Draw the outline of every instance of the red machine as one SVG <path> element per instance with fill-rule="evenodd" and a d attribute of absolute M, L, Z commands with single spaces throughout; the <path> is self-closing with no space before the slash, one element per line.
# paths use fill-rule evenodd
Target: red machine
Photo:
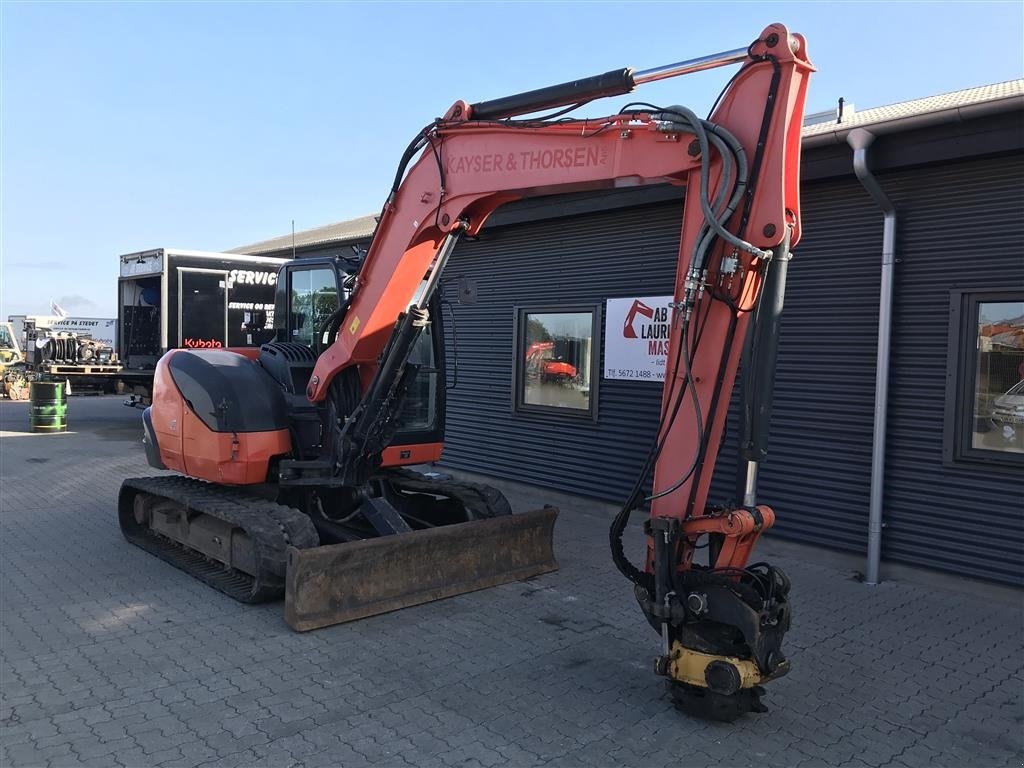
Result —
<path fill-rule="evenodd" d="M 554 342 L 537 342 L 530 345 L 526 352 L 527 372 L 534 372 L 544 381 L 562 381 L 575 379 L 577 375 L 576 367 L 555 356 L 554 350 L 555 346 Z"/>
<path fill-rule="evenodd" d="M 143 415 L 149 463 L 188 476 L 129 479 L 120 492 L 120 519 L 127 538 L 240 599 L 255 600 L 286 593 L 286 618 L 302 630 L 552 570 L 552 508 L 514 516 L 496 490 L 405 471 L 399 467 L 441 457 L 444 387 L 437 291 L 446 262 L 461 235 L 477 235 L 498 206 L 528 196 L 665 183 L 686 187 L 662 418 L 644 472 L 611 529 L 613 560 L 633 584 L 643 614 L 662 635 L 664 648 L 655 665 L 682 704 L 702 714 L 729 719 L 744 711 L 760 711 L 760 684 L 789 669 L 779 646 L 789 623 L 788 582 L 776 567 L 747 564 L 754 542 L 775 520 L 768 506 L 709 510 L 706 499 L 742 345 L 771 263 L 800 239 L 799 166 L 802 117 L 810 66 L 803 38 L 774 23 L 746 48 L 640 72 L 626 69 L 483 103 L 459 102 L 417 134 L 403 156 L 369 251 L 358 264 L 291 262 L 280 271 L 275 319 L 279 339 L 258 350 L 175 351 L 163 357 L 157 370 L 153 406 Z M 684 107 L 633 103 L 607 118 L 569 119 L 561 108 L 628 92 L 643 83 L 728 64 L 741 64 L 706 121 Z M 650 503 L 646 560 L 639 569 L 626 559 L 620 539 L 631 511 Z M 694 554 L 706 541 L 711 560 L 699 565 Z M 543 118 L 512 119 L 546 109 L 560 110 Z"/>

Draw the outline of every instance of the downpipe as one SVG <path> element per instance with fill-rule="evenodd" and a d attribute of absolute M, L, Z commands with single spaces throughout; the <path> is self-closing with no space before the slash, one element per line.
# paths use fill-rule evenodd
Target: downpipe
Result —
<path fill-rule="evenodd" d="M 879 583 L 880 558 L 883 523 L 883 497 L 885 473 L 885 457 L 888 405 L 888 387 L 890 363 L 892 313 L 895 255 L 896 210 L 867 166 L 868 149 L 876 137 L 869 131 L 860 127 L 847 134 L 847 142 L 853 150 L 853 169 L 861 184 L 883 212 L 884 218 L 879 307 L 879 323 L 877 352 L 870 496 L 867 564 L 865 583 L 873 586 Z"/>

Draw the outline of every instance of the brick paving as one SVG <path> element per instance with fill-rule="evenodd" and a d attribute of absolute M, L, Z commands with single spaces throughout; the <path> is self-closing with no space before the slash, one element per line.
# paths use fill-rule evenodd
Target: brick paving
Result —
<path fill-rule="evenodd" d="M 1020 592 L 897 579 L 869 589 L 841 561 L 767 541 L 762 549 L 792 577 L 795 620 L 786 647 L 795 669 L 768 689 L 769 712 L 729 725 L 697 721 L 676 711 L 650 665 L 659 643 L 609 559 L 606 532 L 611 507 L 523 486 L 503 485 L 519 510 L 552 500 L 564 508 L 556 530 L 559 573 L 307 634 L 293 633 L 283 622 L 281 604 L 242 607 L 122 540 L 113 503 L 122 477 L 150 473 L 139 442 L 138 412 L 122 407 L 119 398 L 72 398 L 69 435 L 26 435 L 27 404 L 0 402 L 0 589 L 0 764 L 7 766 L 469 766 L 1010 766 L 1024 763 L 1022 604 Z M 640 553 L 637 530 L 630 552 Z"/>

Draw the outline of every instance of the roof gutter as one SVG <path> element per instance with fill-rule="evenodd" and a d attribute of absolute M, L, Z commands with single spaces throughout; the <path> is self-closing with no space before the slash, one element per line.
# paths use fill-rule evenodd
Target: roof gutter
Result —
<path fill-rule="evenodd" d="M 870 489 L 867 564 L 865 582 L 869 585 L 878 585 L 883 521 L 883 500 L 888 403 L 888 383 L 889 379 L 895 255 L 896 212 L 895 208 L 868 167 L 868 149 L 875 140 L 874 133 L 861 127 L 848 132 L 847 141 L 853 152 L 853 169 L 864 188 L 883 212 L 882 267 L 880 285 L 878 341 L 877 349 L 871 477 Z"/>
<path fill-rule="evenodd" d="M 830 145 L 847 143 L 849 135 L 854 131 L 869 128 L 872 134 L 879 135 L 952 123 L 957 123 L 991 115 L 1024 109 L 1024 96 L 1019 94 L 994 100 L 868 124 L 862 127 L 843 127 L 840 123 L 835 130 L 808 136 L 802 139 L 802 148 L 807 149 Z"/>

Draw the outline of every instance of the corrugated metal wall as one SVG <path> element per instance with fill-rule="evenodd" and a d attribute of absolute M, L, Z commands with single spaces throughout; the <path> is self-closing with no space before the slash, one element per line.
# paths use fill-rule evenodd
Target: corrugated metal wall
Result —
<path fill-rule="evenodd" d="M 776 531 L 790 539 L 853 550 L 865 549 L 870 476 L 881 241 L 881 215 L 855 178 L 805 184 L 801 192 L 805 234 L 790 265 L 781 333 L 768 461 L 764 463 L 759 480 L 759 496 L 777 512 Z M 721 502 L 735 499 L 736 405 L 734 400 L 727 441 L 720 454 L 711 496 Z"/>
<path fill-rule="evenodd" d="M 897 256 L 884 499 L 883 558 L 1020 585 L 1024 583 L 1024 496 L 1020 477 L 999 469 L 981 466 L 945 467 L 942 456 L 951 288 L 1024 289 L 1024 155 L 968 161 L 880 175 L 880 183 L 897 208 Z M 803 186 L 806 233 L 792 263 L 783 324 L 769 458 L 760 474 L 760 495 L 779 513 L 777 531 L 788 538 L 862 552 L 866 547 L 870 471 L 882 217 L 858 183 L 854 179 L 817 182 Z M 731 441 L 721 454 L 713 489 L 724 499 L 735 495 L 735 441 Z"/>
<path fill-rule="evenodd" d="M 880 178 L 900 213 L 891 389 L 883 557 L 1016 584 L 1022 583 L 1024 524 L 1019 478 L 983 468 L 946 469 L 941 457 L 950 287 L 1024 286 L 1024 215 L 1024 157 L 1020 155 L 890 173 Z M 473 277 L 480 287 L 477 305 L 456 307 L 459 353 L 459 386 L 450 392 L 445 464 L 616 501 L 628 492 L 655 430 L 661 385 L 601 379 L 597 422 L 511 414 L 512 337 L 516 304 L 602 303 L 607 297 L 669 293 L 675 269 L 680 205 L 676 203 L 493 228 L 478 241 L 459 244 L 446 275 Z M 788 538 L 862 553 L 866 546 L 882 220 L 880 213 L 853 178 L 808 182 L 803 191 L 805 236 L 791 266 L 780 352 L 769 460 L 762 470 L 760 493 L 780 514 L 776 532 Z M 731 434 L 722 452 L 711 498 L 722 502 L 734 495 L 735 441 Z"/>
<path fill-rule="evenodd" d="M 899 212 L 897 302 L 893 319 L 893 339 L 885 500 L 886 528 L 883 535 L 883 557 L 1024 585 L 1024 473 L 942 466 L 943 403 L 955 394 L 946 390 L 947 337 L 950 314 L 950 288 L 1024 290 L 1024 154 L 984 161 L 950 164 L 919 171 L 882 176 L 881 180 Z"/>
<path fill-rule="evenodd" d="M 592 304 L 602 307 L 607 297 L 672 293 L 682 202 L 484 230 L 480 241 L 460 243 L 447 266 L 446 279 L 470 275 L 478 284 L 478 303 L 455 306 L 458 353 L 458 386 L 448 394 L 445 464 L 603 498 L 625 496 L 646 455 L 657 421 L 661 384 L 600 380 L 597 423 L 581 418 L 515 415 L 511 413 L 514 309 L 517 305 Z M 598 343 L 603 371 L 603 339 Z"/>

